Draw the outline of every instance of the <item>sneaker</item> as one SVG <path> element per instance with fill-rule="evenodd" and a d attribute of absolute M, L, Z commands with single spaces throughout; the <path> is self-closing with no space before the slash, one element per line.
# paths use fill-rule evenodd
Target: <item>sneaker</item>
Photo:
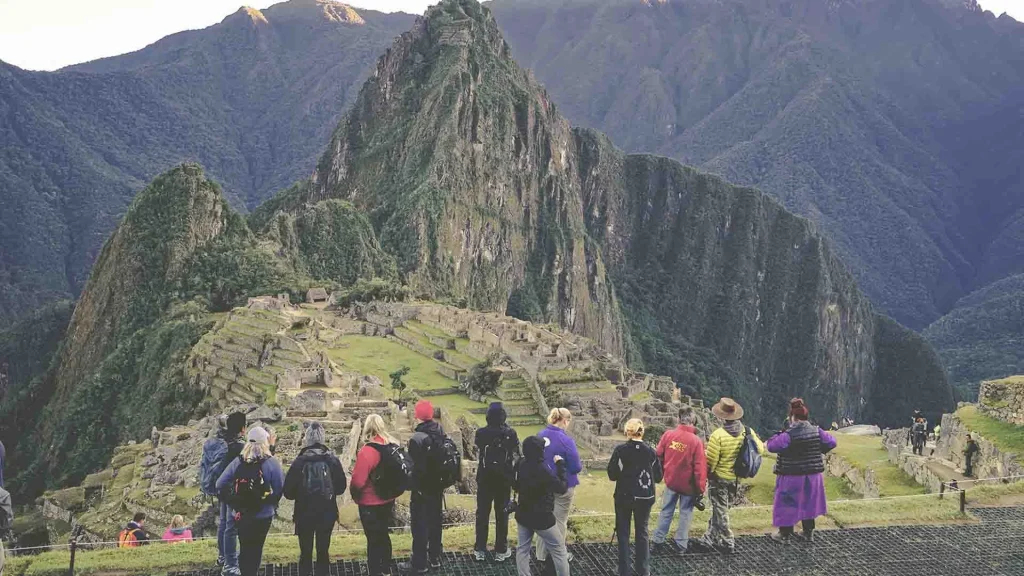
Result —
<path fill-rule="evenodd" d="M 228 567 L 224 566 L 221 571 L 221 576 L 241 576 L 240 568 L 236 567 Z"/>
<path fill-rule="evenodd" d="M 726 544 L 717 544 L 714 546 L 714 550 L 723 555 L 732 555 L 736 553 L 735 546 Z"/>
<path fill-rule="evenodd" d="M 406 562 L 398 564 L 398 569 L 401 574 L 406 574 L 410 575 L 415 574 L 425 574 L 429 573 L 429 568 L 415 569 L 410 562 Z"/>
<path fill-rule="evenodd" d="M 574 561 L 574 555 L 570 552 L 568 552 L 567 555 L 567 563 L 570 563 Z"/>
<path fill-rule="evenodd" d="M 801 534 L 797 535 L 799 539 L 803 541 L 808 543 L 812 543 L 815 541 L 814 534 L 813 530 L 809 531 L 805 531 Z"/>
<path fill-rule="evenodd" d="M 766 535 L 772 541 L 778 544 L 788 544 L 790 540 L 790 537 L 781 533 L 780 531 L 775 531 Z"/>
<path fill-rule="evenodd" d="M 433 569 L 437 569 L 441 568 L 441 561 L 440 559 L 430 560 L 430 568 Z"/>
<path fill-rule="evenodd" d="M 484 551 L 483 551 L 478 550 L 474 551 L 474 560 L 478 562 L 482 562 L 486 561 L 486 552 Z"/>
<path fill-rule="evenodd" d="M 495 562 L 501 563 L 506 561 L 512 557 L 513 553 L 511 549 L 508 549 L 504 552 L 494 554 L 494 558 Z"/>

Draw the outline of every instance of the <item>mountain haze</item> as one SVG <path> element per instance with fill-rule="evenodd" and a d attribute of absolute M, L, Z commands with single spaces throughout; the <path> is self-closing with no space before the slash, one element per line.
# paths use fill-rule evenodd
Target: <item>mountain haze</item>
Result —
<path fill-rule="evenodd" d="M 174 34 L 138 52 L 63 69 L 55 73 L 29 72 L 0 62 L 0 242 L 0 326 L 49 301 L 77 297 L 107 235 L 113 230 L 134 194 L 156 175 L 185 160 L 200 161 L 223 187 L 230 203 L 238 209 L 252 208 L 276 192 L 308 176 L 346 105 L 351 102 L 379 53 L 413 21 L 410 15 L 357 11 L 329 0 L 292 0 L 261 11 L 244 8 L 209 29 Z"/>

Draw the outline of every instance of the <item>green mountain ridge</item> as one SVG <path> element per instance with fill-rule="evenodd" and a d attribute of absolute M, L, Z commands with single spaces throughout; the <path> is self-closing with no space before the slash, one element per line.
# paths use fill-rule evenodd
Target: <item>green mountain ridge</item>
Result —
<path fill-rule="evenodd" d="M 196 164 L 185 164 L 159 177 L 140 193 L 103 249 L 57 353 L 30 404 L 39 441 L 12 451 L 20 485 L 39 488 L 76 481 L 103 465 L 116 444 L 203 412 L 200 386 L 186 377 L 188 352 L 213 324 L 216 315 L 259 295 L 289 292 L 296 296 L 313 286 L 358 287 L 367 280 L 407 284 L 416 297 L 449 301 L 538 322 L 552 322 L 626 356 L 632 365 L 671 376 L 687 390 L 707 399 L 728 394 L 745 403 L 750 424 L 770 426 L 792 396 L 806 397 L 822 420 L 844 415 L 886 424 L 900 422 L 913 407 L 936 413 L 953 407 L 952 392 L 933 350 L 917 334 L 878 314 L 814 226 L 755 189 L 737 187 L 666 158 L 624 154 L 599 132 L 570 128 L 541 86 L 514 62 L 491 13 L 473 0 L 444 0 L 393 43 L 336 130 L 311 179 L 287 189 L 245 218 L 231 209 L 220 188 Z M 0 439 L 17 441 L 19 432 L 0 420 Z"/>

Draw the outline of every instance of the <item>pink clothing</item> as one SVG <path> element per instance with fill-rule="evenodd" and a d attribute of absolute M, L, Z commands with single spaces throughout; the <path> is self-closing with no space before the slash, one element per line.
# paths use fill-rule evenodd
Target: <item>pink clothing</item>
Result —
<path fill-rule="evenodd" d="M 391 503 L 395 499 L 385 500 L 378 497 L 374 489 L 370 476 L 381 460 L 380 452 L 376 449 L 369 445 L 365 445 L 358 451 L 350 482 L 350 490 L 354 500 L 359 506 L 376 506 Z M 386 445 L 387 440 L 379 436 L 373 439 L 375 444 Z"/>
<path fill-rule="evenodd" d="M 166 542 L 173 543 L 190 542 L 194 539 L 190 528 L 174 529 L 168 528 L 163 535 L 162 540 Z"/>

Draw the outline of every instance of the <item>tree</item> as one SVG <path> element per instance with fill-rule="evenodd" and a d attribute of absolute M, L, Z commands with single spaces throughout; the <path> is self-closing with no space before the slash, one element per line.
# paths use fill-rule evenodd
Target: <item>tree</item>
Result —
<path fill-rule="evenodd" d="M 410 372 L 410 367 L 403 365 L 400 369 L 389 374 L 391 381 L 391 388 L 396 391 L 396 395 L 395 402 L 400 405 L 404 404 L 404 398 L 407 387 L 407 385 L 402 378 Z"/>
<path fill-rule="evenodd" d="M 501 381 L 501 371 L 492 368 L 493 360 L 489 358 L 472 367 L 466 380 L 466 388 L 470 395 L 481 398 L 495 395 Z"/>

